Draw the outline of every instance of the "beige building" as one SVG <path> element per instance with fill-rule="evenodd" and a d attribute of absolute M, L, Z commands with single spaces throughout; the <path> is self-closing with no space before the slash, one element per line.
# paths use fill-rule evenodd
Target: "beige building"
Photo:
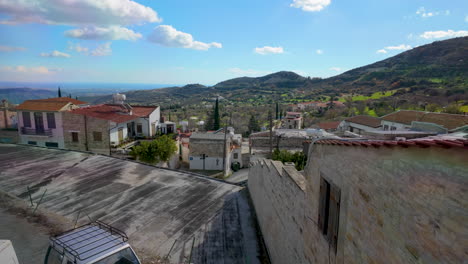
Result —
<path fill-rule="evenodd" d="M 287 114 L 284 118 L 282 127 L 288 129 L 301 129 L 302 127 L 302 123 L 303 119 L 302 118 L 302 114 L 299 112 L 287 112 Z"/>
<path fill-rule="evenodd" d="M 308 162 L 304 172 L 297 172 L 293 166 L 266 159 L 255 162 L 250 168 L 248 185 L 259 223 L 272 263 L 348 263 L 463 263 L 467 260 L 465 235 L 468 231 L 468 223 L 466 219 L 466 209 L 468 178 L 468 157 L 467 152 L 468 140 L 461 137 L 437 136 L 404 141 L 374 141 L 318 140 L 310 147 Z"/>
<path fill-rule="evenodd" d="M 148 138 L 155 135 L 159 124 L 159 107 L 137 106 L 132 106 L 125 104 L 104 104 L 85 107 L 71 111 L 65 114 L 63 124 L 65 147 L 72 150 L 90 151 L 96 153 L 109 154 L 112 147 L 117 146 L 127 141 L 137 138 Z"/>
<path fill-rule="evenodd" d="M 78 100 L 66 97 L 60 97 L 58 98 L 32 100 L 28 100 L 17 106 L 19 143 L 46 147 L 61 148 L 65 148 L 63 126 L 63 113 L 79 108 L 80 105 L 83 105 L 87 103 Z"/>

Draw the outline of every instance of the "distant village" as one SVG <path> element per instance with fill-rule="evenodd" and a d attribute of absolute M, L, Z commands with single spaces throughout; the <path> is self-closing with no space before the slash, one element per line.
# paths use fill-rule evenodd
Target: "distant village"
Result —
<path fill-rule="evenodd" d="M 48 153 L 52 148 L 84 155 L 98 155 L 103 161 L 112 157 L 132 167 L 139 168 L 145 164 L 132 155 L 132 149 L 166 135 L 172 138 L 176 147 L 170 158 L 151 165 L 157 170 L 164 169 L 170 174 L 175 172 L 190 176 L 216 180 L 216 184 L 234 184 L 233 194 L 239 188 L 248 190 L 253 222 L 257 223 L 261 239 L 254 239 L 259 246 L 249 254 L 246 243 L 238 248 L 237 255 L 230 255 L 231 263 L 263 263 L 261 255 L 273 263 L 463 263 L 467 258 L 465 235 L 468 231 L 468 222 L 466 217 L 468 196 L 468 115 L 408 110 L 399 110 L 381 117 L 362 115 L 351 116 L 339 121 L 325 121 L 304 128 L 303 111 L 328 107 L 330 103 L 308 102 L 289 106 L 291 111 L 270 118 L 268 127 L 259 128 L 245 138 L 226 122 L 218 125 L 216 130 L 205 130 L 205 121 L 193 119 L 174 122 L 162 114 L 159 106 L 129 105 L 124 94 L 115 94 L 111 103 L 95 105 L 68 97 L 28 100 L 14 106 L 3 99 L 0 111 L 0 150 L 3 145 L 27 153 L 27 148 Z M 169 244 L 151 240 L 160 250 L 159 254 L 171 253 Z M 6 180 L 9 172 L 5 169 L 0 175 L 0 185 L 17 186 Z M 66 209 L 52 204 L 44 205 L 48 209 L 67 216 Z M 188 256 L 180 240 L 173 242 L 181 256 Z M 206 190 L 187 196 L 200 200 L 211 191 Z M 223 211 L 223 217 L 243 217 L 241 210 L 231 215 Z M 243 262 L 242 258 L 250 254 L 256 255 L 257 259 Z M 191 222 L 193 232 L 203 225 Z M 138 230 L 137 226 L 122 224 L 129 230 Z M 218 205 L 216 210 L 225 210 L 226 202 Z M 333 107 L 342 107 L 342 102 L 332 101 Z M 223 250 L 218 262 L 230 254 Z M 237 239 L 242 242 L 248 235 L 239 229 L 243 238 Z M 145 243 L 139 237 L 134 239 L 145 248 Z M 10 166 L 21 166 L 12 160 Z M 121 182 L 134 182 L 135 177 Z M 202 222 L 212 218 L 204 215 Z M 193 208 L 187 211 L 208 210 Z M 0 153 L 6 159 L 7 152 Z M 25 163 L 34 161 L 25 158 Z M 193 237 L 184 237 L 186 242 Z M 150 180 L 158 182 L 159 177 Z"/>

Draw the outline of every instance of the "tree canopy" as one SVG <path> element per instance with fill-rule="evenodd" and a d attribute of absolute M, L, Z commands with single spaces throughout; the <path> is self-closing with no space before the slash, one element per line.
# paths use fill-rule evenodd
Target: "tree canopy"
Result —
<path fill-rule="evenodd" d="M 143 142 L 139 145 L 134 147 L 130 153 L 132 157 L 146 163 L 155 164 L 159 162 L 167 162 L 171 157 L 177 151 L 177 147 L 175 141 L 171 137 L 167 135 L 163 135 L 154 140 L 150 142 L 146 141 Z"/>

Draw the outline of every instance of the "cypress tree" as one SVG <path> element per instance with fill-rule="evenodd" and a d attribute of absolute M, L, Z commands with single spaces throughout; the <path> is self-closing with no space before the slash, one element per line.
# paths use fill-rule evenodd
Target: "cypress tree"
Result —
<path fill-rule="evenodd" d="M 61 90 L 59 85 L 58 90 L 58 97 L 62 97 L 61 94 Z"/>
<path fill-rule="evenodd" d="M 217 96 L 214 110 L 213 119 L 213 128 L 214 130 L 218 130 L 220 127 L 220 122 L 219 107 L 218 98 Z"/>
<path fill-rule="evenodd" d="M 276 114 L 275 119 L 278 120 L 279 118 L 279 114 L 280 116 L 279 111 L 279 105 L 277 101 L 276 103 Z"/>

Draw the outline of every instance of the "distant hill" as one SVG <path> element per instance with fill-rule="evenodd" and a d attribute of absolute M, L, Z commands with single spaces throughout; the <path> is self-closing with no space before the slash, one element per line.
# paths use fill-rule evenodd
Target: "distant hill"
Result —
<path fill-rule="evenodd" d="M 452 101 L 467 100 L 468 78 L 468 37 L 463 37 L 436 42 L 418 47 L 381 61 L 369 65 L 354 69 L 333 77 L 324 79 L 318 78 L 303 77 L 293 72 L 283 71 L 256 78 L 248 77 L 243 77 L 227 80 L 210 87 L 197 84 L 192 84 L 181 87 L 175 87 L 147 90 L 130 91 L 126 93 L 129 102 L 140 104 L 155 104 L 166 106 L 199 104 L 207 101 L 211 101 L 218 95 L 232 102 L 245 103 L 260 105 L 279 101 L 284 103 L 299 101 L 312 100 L 324 95 L 339 96 L 345 94 L 356 94 L 369 96 L 377 92 L 394 91 L 392 96 L 411 102 L 417 102 L 422 100 L 438 102 L 443 99 L 445 103 Z M 82 98 L 90 102 L 104 102 L 112 100 L 110 96 Z"/>
<path fill-rule="evenodd" d="M 1 88 L 0 91 L 0 100 L 5 99 L 14 104 L 18 104 L 23 102 L 24 100 L 37 99 L 44 99 L 58 96 L 56 91 L 47 90 L 43 89 L 21 88 Z"/>

